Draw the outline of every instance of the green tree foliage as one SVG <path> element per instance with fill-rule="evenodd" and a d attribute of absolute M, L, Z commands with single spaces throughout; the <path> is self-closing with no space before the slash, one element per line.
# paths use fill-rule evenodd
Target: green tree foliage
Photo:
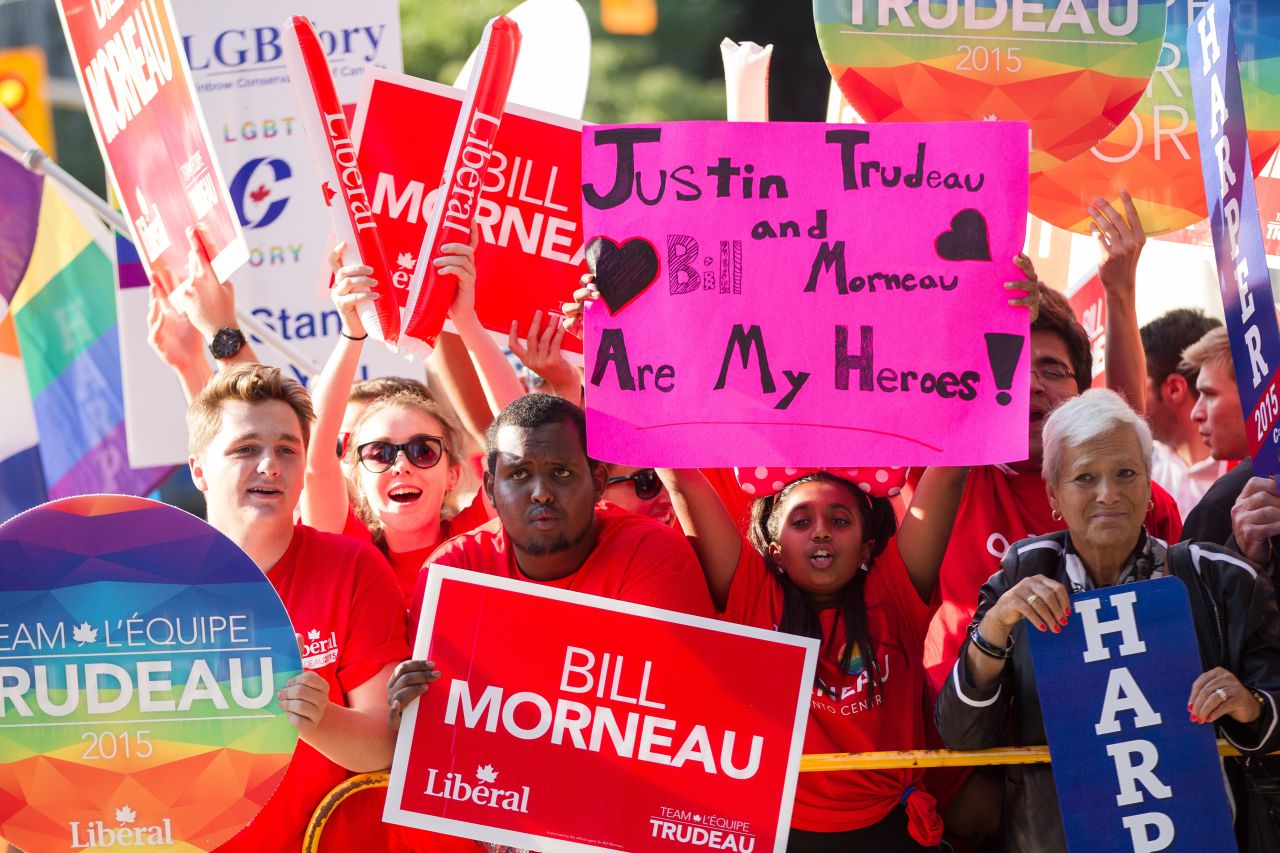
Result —
<path fill-rule="evenodd" d="M 725 118 L 725 92 L 719 46 L 721 39 L 732 34 L 740 15 L 727 0 L 671 0 L 659 3 L 659 25 L 654 34 L 646 37 L 615 36 L 604 32 L 599 24 L 599 0 L 583 0 L 593 34 L 591 76 L 583 119 L 597 123 L 618 123 Z M 513 8 L 517 0 L 408 0 L 400 5 L 406 73 L 450 84 L 478 42 L 486 21 Z"/>

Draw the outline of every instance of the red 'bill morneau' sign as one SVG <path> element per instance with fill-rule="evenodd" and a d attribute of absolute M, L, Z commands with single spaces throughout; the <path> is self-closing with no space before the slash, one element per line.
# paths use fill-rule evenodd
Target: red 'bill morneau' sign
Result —
<path fill-rule="evenodd" d="M 122 207 L 148 272 L 166 268 L 176 283 L 186 277 L 189 248 L 185 228 L 199 225 L 207 244 L 215 275 L 223 282 L 248 259 L 248 251 L 199 110 L 168 0 L 58 0 L 57 4 L 90 119 Z"/>
<path fill-rule="evenodd" d="M 534 311 L 556 312 L 571 299 L 585 268 L 581 219 L 581 122 L 508 103 L 483 180 L 483 195 L 474 214 L 481 242 L 477 252 L 476 311 L 483 326 L 504 343 L 513 320 L 518 321 L 520 338 L 526 338 Z M 360 169 L 373 198 L 373 212 L 401 304 L 405 301 L 428 223 L 427 195 L 440 185 L 464 91 L 370 66 L 351 129 L 358 143 Z M 581 341 L 566 335 L 561 344 L 567 352 L 581 353 Z"/>
<path fill-rule="evenodd" d="M 780 853 L 785 849 L 817 652 L 817 641 L 471 572 L 432 565 L 414 655 L 434 662 L 443 676 L 404 714 L 383 818 L 389 822 L 542 852 L 735 850 L 741 853 Z"/>

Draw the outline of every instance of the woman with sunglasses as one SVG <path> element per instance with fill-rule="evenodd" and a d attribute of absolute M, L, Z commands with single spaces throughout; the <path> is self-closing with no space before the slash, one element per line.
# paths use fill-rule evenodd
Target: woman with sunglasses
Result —
<path fill-rule="evenodd" d="M 741 490 L 753 499 L 750 530 L 744 537 L 708 480 L 698 470 L 661 471 L 681 524 L 696 552 L 716 606 L 726 621 L 820 639 L 821 646 L 804 745 L 805 753 L 911 750 L 924 747 L 922 645 L 938 571 L 967 473 L 965 468 L 928 468 L 899 529 L 889 498 L 904 480 L 901 470 L 772 468 L 737 469 Z M 925 792 L 920 768 L 802 774 L 796 793 L 788 851 L 802 853 L 856 850 L 928 851 L 937 848 L 943 829 L 932 798 Z"/>
<path fill-rule="evenodd" d="M 617 464 L 608 464 L 609 477 L 602 499 L 636 514 L 654 519 L 666 525 L 674 525 L 675 515 L 669 494 L 653 468 L 638 468 Z"/>
<path fill-rule="evenodd" d="M 455 525 L 450 520 L 462 521 L 463 515 L 454 516 L 453 497 L 463 470 L 459 452 L 461 431 L 436 402 L 416 393 L 401 391 L 370 403 L 355 423 L 348 442 L 349 484 L 357 517 L 367 526 L 376 544 L 385 552 L 406 597 L 412 593 L 420 570 L 429 554 L 444 540 L 488 519 L 486 512 L 466 511 L 470 521 Z"/>

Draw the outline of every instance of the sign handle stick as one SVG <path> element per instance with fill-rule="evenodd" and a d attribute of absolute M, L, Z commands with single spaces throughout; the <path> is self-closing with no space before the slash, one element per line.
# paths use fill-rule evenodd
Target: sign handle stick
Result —
<path fill-rule="evenodd" d="M 30 171 L 48 176 L 66 188 L 82 201 L 91 206 L 98 215 L 122 233 L 130 234 L 126 221 L 116 210 L 63 169 L 37 146 L 26 147 L 26 141 L 0 125 L 0 139 L 19 153 L 19 161 Z"/>
<path fill-rule="evenodd" d="M 269 346 L 273 348 L 291 362 L 295 368 L 311 377 L 317 376 L 320 372 L 320 367 L 294 347 L 287 343 L 246 310 L 237 307 L 236 312 L 237 318 L 244 327 Z"/>
<path fill-rule="evenodd" d="M 0 127 L 0 139 L 20 153 L 19 159 L 28 170 L 45 175 L 61 185 L 91 207 L 108 224 L 123 234 L 131 234 L 127 223 L 123 216 L 92 191 L 63 169 L 37 146 L 27 147 L 25 141 L 4 127 Z M 237 307 L 236 314 L 240 323 L 254 335 L 283 356 L 297 369 L 309 376 L 316 376 L 320 371 L 319 366 L 268 328 L 244 309 Z"/>

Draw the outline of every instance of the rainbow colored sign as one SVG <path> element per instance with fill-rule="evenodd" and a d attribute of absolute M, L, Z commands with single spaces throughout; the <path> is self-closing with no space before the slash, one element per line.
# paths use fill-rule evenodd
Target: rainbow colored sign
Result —
<path fill-rule="evenodd" d="M 0 528 L 0 836 L 28 850 L 158 847 L 168 850 L 210 850 L 229 839 L 255 816 L 282 780 L 298 736 L 276 701 L 277 690 L 302 669 L 294 633 L 285 609 L 264 575 L 237 546 L 204 522 L 180 510 L 141 498 L 108 495 L 65 498 L 16 516 Z"/>
<path fill-rule="evenodd" d="M 1123 121 L 1145 90 L 1164 43 L 1166 0 L 1129 0 L 1128 4 L 1099 0 L 931 0 L 813 0 L 819 42 L 832 75 L 849 102 L 867 122 L 998 120 L 1028 121 L 1031 127 L 1031 170 L 1043 170 L 1086 151 Z"/>
<path fill-rule="evenodd" d="M 1114 200 L 1122 188 L 1131 193 L 1147 234 L 1164 234 L 1198 223 L 1207 216 L 1196 122 L 1185 46 L 1191 17 L 1205 5 L 1199 0 L 1170 0 L 1164 49 L 1146 94 L 1123 123 L 1091 150 L 1062 165 L 1041 172 L 1033 167 L 1030 182 L 1030 211 L 1056 226 L 1087 234 L 1091 221 L 1085 209 L 1096 196 Z M 1237 40 L 1242 87 L 1254 174 L 1261 172 L 1280 145 L 1280 3 L 1239 3 L 1232 11 L 1233 28 Z"/>

